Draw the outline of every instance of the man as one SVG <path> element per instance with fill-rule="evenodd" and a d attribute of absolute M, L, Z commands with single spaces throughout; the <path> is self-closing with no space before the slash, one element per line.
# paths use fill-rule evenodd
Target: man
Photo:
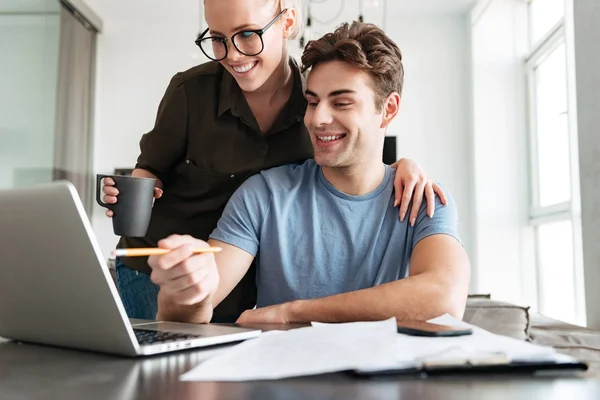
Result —
<path fill-rule="evenodd" d="M 390 167 L 381 162 L 386 129 L 398 113 L 403 82 L 402 55 L 395 43 L 373 24 L 356 23 L 341 25 L 335 32 L 309 43 L 302 57 L 303 70 L 310 69 L 306 91 L 308 106 L 304 121 L 311 137 L 315 160 L 271 169 L 249 178 L 233 195 L 208 243 L 186 236 L 171 236 L 159 242 L 160 247 L 172 249 L 167 255 L 150 257 L 151 279 L 160 286 L 158 319 L 203 323 L 210 321 L 212 311 L 238 283 L 256 256 L 258 297 L 256 309 L 245 311 L 238 323 L 341 322 L 390 318 L 426 320 L 447 313 L 461 319 L 464 310 L 470 274 L 469 261 L 458 239 L 456 207 L 451 196 L 445 208 L 437 200 L 434 218 L 427 218 L 425 205 L 419 211 L 418 218 L 400 222 L 393 198 L 393 175 Z M 194 255 L 193 249 L 210 245 L 223 248 L 220 253 Z"/>

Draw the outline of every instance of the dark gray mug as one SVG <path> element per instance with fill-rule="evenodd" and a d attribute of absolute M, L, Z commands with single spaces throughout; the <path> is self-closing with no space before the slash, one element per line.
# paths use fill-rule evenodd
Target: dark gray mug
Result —
<path fill-rule="evenodd" d="M 116 235 L 128 237 L 141 237 L 145 236 L 150 220 L 154 196 L 155 179 L 115 175 L 106 175 L 98 174 L 96 185 L 96 200 L 99 205 L 113 211 L 113 230 Z M 117 203 L 113 204 L 103 203 L 102 180 L 107 177 L 111 178 L 115 181 L 115 186 L 119 191 L 117 198 Z"/>

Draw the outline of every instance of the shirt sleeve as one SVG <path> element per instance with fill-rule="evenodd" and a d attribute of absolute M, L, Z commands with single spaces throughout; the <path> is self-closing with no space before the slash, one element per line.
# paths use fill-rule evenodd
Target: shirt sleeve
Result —
<path fill-rule="evenodd" d="M 413 245 L 413 249 L 419 241 L 429 236 L 437 234 L 444 234 L 449 235 L 455 238 L 461 243 L 458 231 L 458 211 L 454 199 L 450 193 L 444 189 L 449 203 L 445 207 L 441 202 L 438 196 L 435 197 L 435 210 L 434 215 L 431 219 L 427 214 L 427 206 L 425 198 L 418 214 L 414 229 Z"/>
<path fill-rule="evenodd" d="M 168 171 L 176 162 L 184 157 L 187 145 L 186 129 L 187 125 L 187 99 L 181 75 L 177 74 L 172 78 L 160 103 L 157 114 L 154 127 L 151 131 L 143 135 L 140 141 L 140 153 L 135 167 L 150 171 L 164 181 Z"/>
<path fill-rule="evenodd" d="M 211 234 L 209 238 L 221 241 L 239 248 L 247 252 L 256 257 L 258 253 L 260 236 L 263 222 L 268 212 L 270 206 L 271 194 L 264 178 L 260 173 L 251 177 L 242 184 L 234 193 L 228 202 L 215 230 Z"/>

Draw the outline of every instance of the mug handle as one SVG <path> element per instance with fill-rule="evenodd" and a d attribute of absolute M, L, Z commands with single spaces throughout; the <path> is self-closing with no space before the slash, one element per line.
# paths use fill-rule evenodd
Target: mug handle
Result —
<path fill-rule="evenodd" d="M 108 209 L 112 209 L 112 204 L 108 204 L 103 202 L 101 199 L 101 194 L 102 180 L 107 177 L 112 177 L 112 175 L 108 175 L 98 174 L 96 176 L 96 202 L 102 207 L 104 207 Z"/>

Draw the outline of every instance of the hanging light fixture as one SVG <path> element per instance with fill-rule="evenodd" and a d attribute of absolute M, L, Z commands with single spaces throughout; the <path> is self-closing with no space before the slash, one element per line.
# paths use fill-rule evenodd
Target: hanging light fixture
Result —
<path fill-rule="evenodd" d="M 305 28 L 303 34 L 300 38 L 299 42 L 300 48 L 304 48 L 310 39 L 311 35 L 311 31 L 312 21 L 310 11 L 310 4 L 311 0 L 308 0 L 307 5 L 307 19 L 305 24 Z"/>
<path fill-rule="evenodd" d="M 363 0 L 359 0 L 359 14 L 358 21 L 362 23 L 363 22 L 364 22 L 363 2 Z"/>

